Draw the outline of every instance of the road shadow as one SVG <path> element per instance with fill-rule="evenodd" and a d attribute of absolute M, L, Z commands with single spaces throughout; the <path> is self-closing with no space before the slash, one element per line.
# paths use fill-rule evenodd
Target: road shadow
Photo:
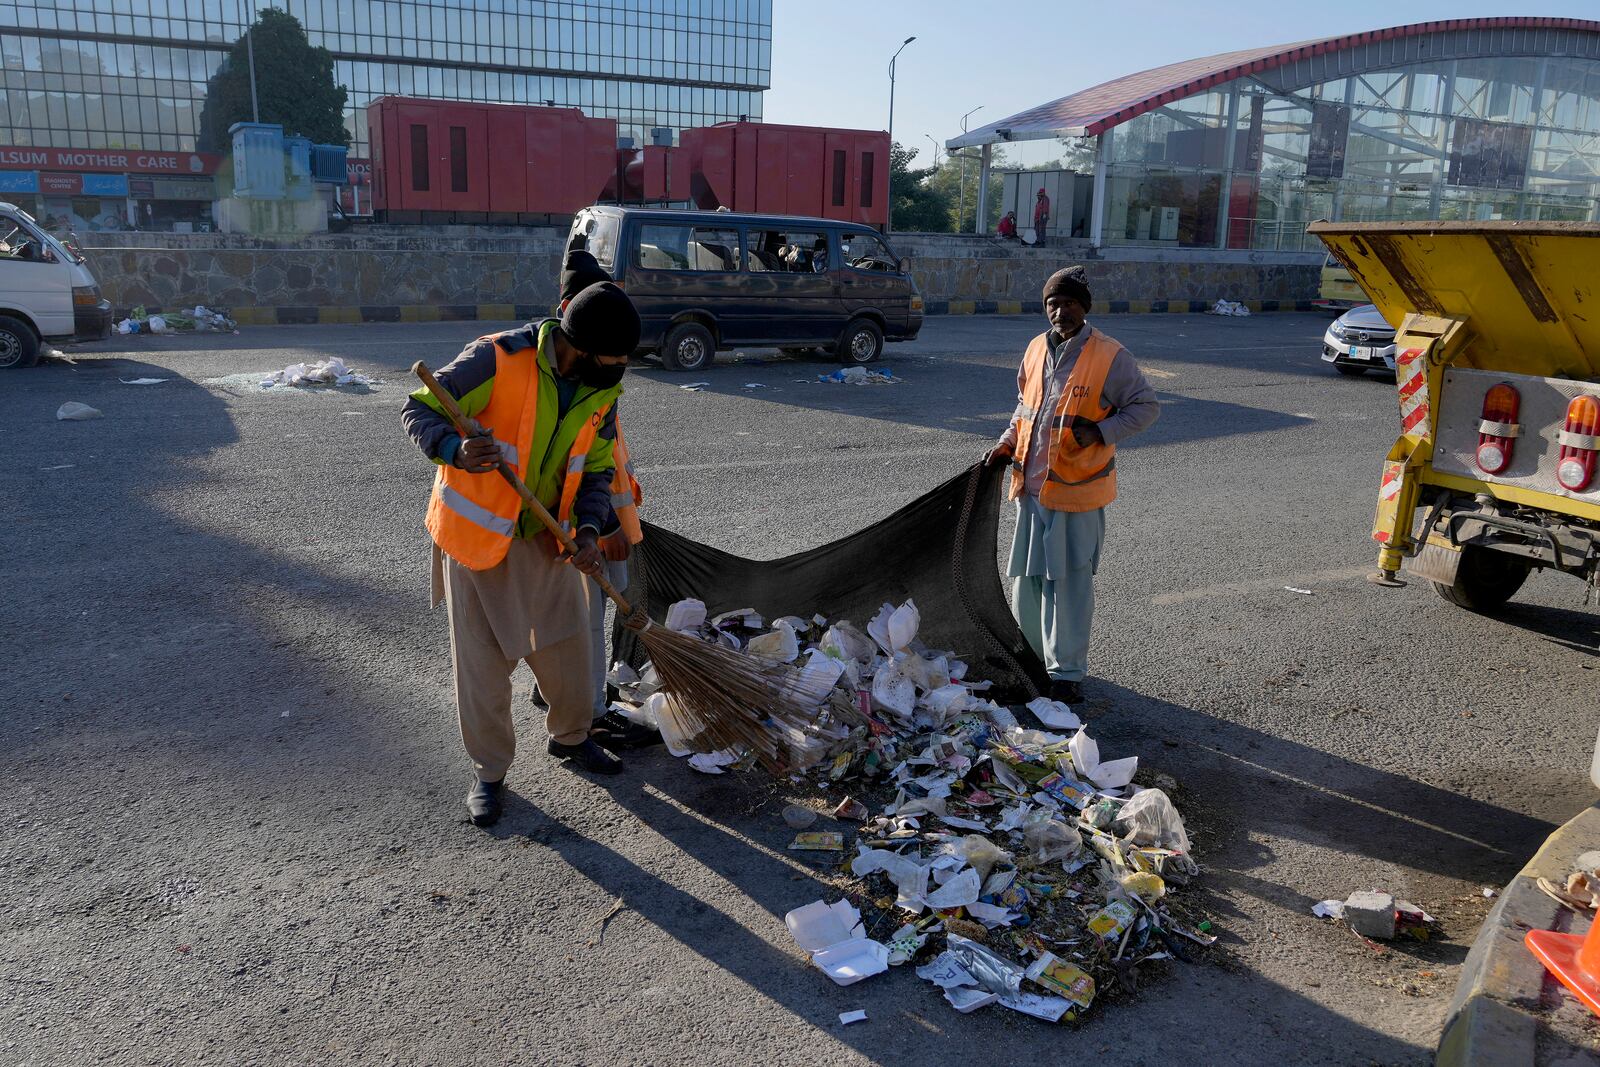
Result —
<path fill-rule="evenodd" d="M 1243 872 L 1266 861 L 1248 850 L 1229 852 L 1239 830 L 1276 835 L 1333 851 L 1483 884 L 1504 884 L 1521 868 L 1530 849 L 1556 828 L 1548 822 L 1233 722 L 1097 679 L 1090 685 L 1092 699 L 1113 709 L 1092 719 L 1096 740 L 1165 767 L 1181 765 L 1180 779 L 1222 844 L 1214 861 Z M 1310 908 L 1309 898 L 1290 902 Z"/>

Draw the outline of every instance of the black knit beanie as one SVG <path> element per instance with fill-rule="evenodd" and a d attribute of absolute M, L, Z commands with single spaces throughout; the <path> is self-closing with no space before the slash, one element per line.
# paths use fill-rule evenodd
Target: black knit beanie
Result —
<path fill-rule="evenodd" d="M 631 354 L 638 346 L 641 334 L 641 320 L 631 300 L 621 288 L 611 281 L 589 285 L 572 298 L 560 320 L 560 327 L 570 342 L 580 350 L 596 356 L 621 356 Z"/>
<path fill-rule="evenodd" d="M 1066 297 L 1077 301 L 1086 312 L 1090 310 L 1092 302 L 1085 269 L 1080 265 L 1073 265 L 1059 270 L 1050 276 L 1043 288 L 1043 300 L 1048 301 L 1051 296 Z"/>
<path fill-rule="evenodd" d="M 579 248 L 569 252 L 559 276 L 560 301 L 565 302 L 572 299 L 589 286 L 603 282 L 613 281 L 611 277 L 598 263 L 592 254 Z"/>

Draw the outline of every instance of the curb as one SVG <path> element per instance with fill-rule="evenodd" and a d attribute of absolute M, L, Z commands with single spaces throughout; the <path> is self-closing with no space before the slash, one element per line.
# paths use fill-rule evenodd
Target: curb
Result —
<path fill-rule="evenodd" d="M 988 300 L 950 301 L 930 300 L 925 302 L 925 315 L 1043 314 L 1042 301 L 996 301 Z M 1208 312 L 1215 302 L 1202 300 L 1110 300 L 1102 307 L 1098 301 L 1094 311 L 1112 314 L 1195 314 Z M 1237 301 L 1254 314 L 1284 311 L 1318 311 L 1311 300 L 1245 300 Z"/>
<path fill-rule="evenodd" d="M 1577 855 L 1600 846 L 1600 806 L 1599 802 L 1571 819 L 1547 838 L 1529 862 L 1507 886 L 1486 919 L 1468 955 L 1438 1043 L 1435 1062 L 1438 1067 L 1487 1067 L 1500 1064 L 1533 1063 L 1542 1025 L 1538 1012 L 1547 974 L 1523 942 L 1528 929 L 1568 929 L 1583 922 L 1537 887 L 1541 875 L 1563 885 Z"/>
<path fill-rule="evenodd" d="M 261 326 L 311 324 L 411 323 L 462 321 L 532 321 L 549 315 L 553 309 L 540 305 L 490 303 L 482 304 L 319 306 L 239 307 L 230 310 L 229 315 L 239 325 Z M 114 311 L 113 322 L 129 317 L 131 309 L 119 308 Z M 146 306 L 148 314 L 160 314 L 164 309 Z"/>

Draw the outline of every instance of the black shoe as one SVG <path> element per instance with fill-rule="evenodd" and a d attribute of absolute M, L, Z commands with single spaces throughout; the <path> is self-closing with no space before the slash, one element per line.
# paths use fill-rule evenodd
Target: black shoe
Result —
<path fill-rule="evenodd" d="M 504 779 L 492 782 L 477 780 L 467 796 L 467 804 L 471 820 L 475 826 L 488 827 L 497 822 L 501 816 L 503 808 Z"/>
<path fill-rule="evenodd" d="M 541 713 L 548 713 L 549 709 L 548 705 L 541 693 L 537 683 L 531 688 L 531 702 L 534 708 Z"/>
<path fill-rule="evenodd" d="M 641 748 L 664 743 L 659 731 L 633 721 L 616 711 L 609 711 L 594 721 L 590 737 L 600 746 L 613 752 Z"/>
<path fill-rule="evenodd" d="M 586 738 L 582 743 L 570 745 L 558 743 L 553 738 L 548 741 L 547 750 L 551 755 L 574 762 L 582 769 L 594 774 L 611 775 L 621 773 L 623 769 L 622 761 L 601 748 L 594 740 Z"/>
<path fill-rule="evenodd" d="M 1051 700 L 1060 702 L 1070 706 L 1079 704 L 1084 700 L 1084 696 L 1081 682 L 1073 680 L 1052 680 L 1049 686 L 1048 696 Z"/>

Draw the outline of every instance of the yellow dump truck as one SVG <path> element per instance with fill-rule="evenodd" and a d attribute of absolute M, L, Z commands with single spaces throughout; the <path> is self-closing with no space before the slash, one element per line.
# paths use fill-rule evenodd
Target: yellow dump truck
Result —
<path fill-rule="evenodd" d="M 1442 598 L 1475 611 L 1494 611 L 1514 595 L 1534 568 L 1554 568 L 1586 582 L 1586 599 L 1600 579 L 1600 252 L 1600 224 L 1518 222 L 1316 223 L 1310 226 L 1390 322 L 1400 323 L 1395 345 L 1401 433 L 1382 467 L 1373 537 L 1379 544 L 1377 584 L 1396 584 L 1400 566 L 1431 582 Z"/>

